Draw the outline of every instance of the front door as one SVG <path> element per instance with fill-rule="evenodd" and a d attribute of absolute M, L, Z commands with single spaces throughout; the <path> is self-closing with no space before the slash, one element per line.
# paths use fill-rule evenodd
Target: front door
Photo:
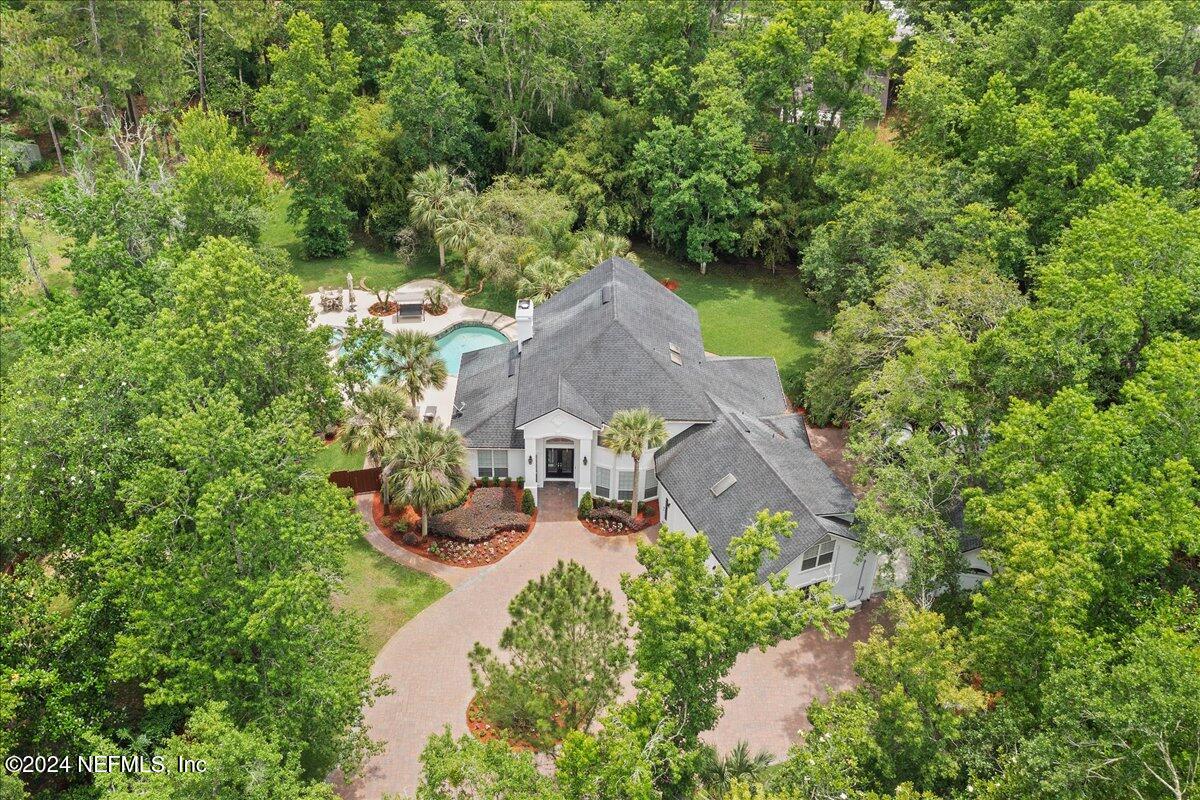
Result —
<path fill-rule="evenodd" d="M 562 447 L 546 447 L 546 479 L 573 479 L 574 455 L 574 449 Z"/>

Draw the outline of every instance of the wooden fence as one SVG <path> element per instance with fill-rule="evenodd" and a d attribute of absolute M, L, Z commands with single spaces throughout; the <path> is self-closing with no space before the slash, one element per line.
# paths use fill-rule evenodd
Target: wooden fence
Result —
<path fill-rule="evenodd" d="M 328 477 L 329 481 L 335 485 L 344 488 L 350 488 L 354 494 L 358 494 L 379 491 L 381 487 L 381 471 L 379 467 L 354 470 L 342 470 L 331 472 Z"/>

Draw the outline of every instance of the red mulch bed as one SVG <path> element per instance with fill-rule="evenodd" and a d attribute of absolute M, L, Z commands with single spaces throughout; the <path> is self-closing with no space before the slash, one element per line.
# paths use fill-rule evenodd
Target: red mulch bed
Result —
<path fill-rule="evenodd" d="M 503 531 L 484 541 L 472 543 L 458 541 L 431 534 L 422 542 L 411 544 L 404 542 L 404 533 L 420 531 L 420 519 L 418 513 L 408 505 L 396 513 L 391 508 L 385 513 L 380 494 L 374 493 L 372 505 L 373 520 L 379 528 L 392 542 L 414 554 L 434 561 L 454 566 L 469 568 L 489 565 L 497 562 L 526 540 L 536 523 L 538 512 L 535 508 L 526 531 Z M 519 503 L 521 488 L 514 486 Z"/>
<path fill-rule="evenodd" d="M 537 748 L 526 742 L 512 739 L 488 720 L 481 709 L 477 693 L 471 700 L 467 708 L 466 715 L 468 729 L 470 733 L 482 742 L 500 741 L 506 743 L 514 751 L 534 752 Z"/>
<path fill-rule="evenodd" d="M 482 742 L 498 741 L 507 744 L 513 751 L 522 752 L 537 752 L 538 748 L 529 742 L 514 738 L 489 721 L 480 705 L 478 693 L 472 697 L 467 709 L 466 716 L 468 729 L 470 733 Z M 556 744 L 562 740 L 558 739 Z M 561 720 L 559 722 L 561 730 Z"/>
<path fill-rule="evenodd" d="M 636 528 L 630 529 L 611 529 L 605 525 L 582 518 L 578 519 L 588 531 L 596 535 L 606 537 L 623 536 L 642 531 L 646 529 L 660 524 L 658 500 L 648 501 L 648 509 L 646 513 L 638 515 L 635 519 Z"/>
<path fill-rule="evenodd" d="M 448 306 L 443 306 L 437 307 L 426 304 L 422 307 L 426 313 L 432 316 L 442 316 L 448 312 Z"/>
<path fill-rule="evenodd" d="M 680 285 L 679 282 L 673 279 L 664 279 L 660 281 L 663 286 L 671 291 L 677 291 Z"/>
<path fill-rule="evenodd" d="M 390 300 L 387 304 L 378 302 L 372 304 L 368 309 L 370 315 L 379 317 L 392 315 L 399 311 L 399 303 Z"/>

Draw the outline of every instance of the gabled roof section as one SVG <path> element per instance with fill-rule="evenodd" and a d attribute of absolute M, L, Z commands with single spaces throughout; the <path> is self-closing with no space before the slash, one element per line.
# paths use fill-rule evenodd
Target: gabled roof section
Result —
<path fill-rule="evenodd" d="M 523 448 L 523 437 L 514 425 L 520 366 L 519 359 L 515 361 L 516 368 L 510 376 L 509 366 L 516 349 L 516 344 L 507 343 L 462 354 L 454 405 L 462 410 L 455 412 L 450 426 L 462 433 L 470 448 Z"/>
<path fill-rule="evenodd" d="M 729 567 L 728 544 L 750 524 L 760 510 L 790 511 L 797 525 L 792 537 L 782 541 L 780 557 L 760 569 L 762 577 L 787 565 L 828 533 L 856 539 L 845 519 L 852 518 L 855 502 L 852 494 L 811 450 L 806 437 L 796 431 L 804 427 L 801 415 L 778 415 L 768 418 L 751 417 L 714 398 L 719 414 L 712 424 L 695 426 L 672 440 L 655 455 L 656 477 L 686 512 L 692 524 L 707 535 L 711 549 L 723 566 Z M 715 496 L 709 488 L 730 473 L 737 480 Z"/>
<path fill-rule="evenodd" d="M 716 414 L 705 392 L 705 359 L 696 310 L 639 268 L 622 258 L 612 258 L 597 266 L 534 310 L 533 337 L 523 344 L 516 412 L 517 427 L 559 408 L 600 427 L 618 410 L 645 406 L 668 420 L 711 421 Z M 676 345 L 678 363 L 673 363 L 671 345 Z"/>

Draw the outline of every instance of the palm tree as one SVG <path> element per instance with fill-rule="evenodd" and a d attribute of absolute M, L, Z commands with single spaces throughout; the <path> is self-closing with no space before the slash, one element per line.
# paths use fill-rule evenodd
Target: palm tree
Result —
<path fill-rule="evenodd" d="M 614 256 L 623 257 L 636 263 L 637 258 L 631 251 L 631 244 L 627 238 L 592 229 L 578 233 L 575 245 L 567 259 L 573 266 L 587 270 Z"/>
<path fill-rule="evenodd" d="M 639 494 L 640 460 L 644 451 L 648 449 L 655 450 L 665 444 L 669 438 L 664 419 L 645 408 L 640 409 L 629 409 L 615 412 L 609 422 L 604 434 L 604 446 L 618 455 L 629 454 L 633 458 L 632 510 L 636 517 Z"/>
<path fill-rule="evenodd" d="M 465 192 L 466 184 L 462 177 L 453 174 L 446 165 L 435 165 L 413 175 L 412 182 L 407 195 L 411 205 L 411 217 L 415 224 L 430 232 L 438 246 L 439 254 L 439 274 L 443 274 L 445 269 L 445 250 L 446 244 L 441 233 L 447 207 L 455 196 Z"/>
<path fill-rule="evenodd" d="M 378 384 L 359 392 L 353 400 L 353 411 L 341 436 L 341 444 L 344 452 L 349 453 L 361 448 L 371 462 L 381 465 L 385 455 L 390 449 L 401 431 L 415 419 L 415 415 L 409 405 L 406 395 L 397 387 L 385 384 Z M 389 502 L 386 484 L 381 491 L 384 503 Z"/>
<path fill-rule="evenodd" d="M 437 423 L 417 422 L 402 429 L 387 457 L 387 462 L 384 468 L 384 479 L 396 499 L 420 511 L 423 541 L 428 534 L 428 521 L 429 509 L 448 504 L 463 493 L 469 484 L 466 468 L 466 449 L 460 434 Z"/>
<path fill-rule="evenodd" d="M 771 764 L 773 759 L 770 753 L 763 751 L 751 756 L 748 743 L 740 740 L 725 757 L 720 757 L 710 746 L 705 746 L 698 775 L 705 797 L 722 798 L 730 791 L 734 783 L 750 784 L 761 782 L 764 770 Z"/>
<path fill-rule="evenodd" d="M 440 356 L 436 342 L 432 337 L 417 331 L 408 330 L 396 333 L 388 342 L 383 355 L 384 381 L 401 387 L 407 394 L 414 412 L 425 390 L 432 388 L 441 389 L 445 387 L 448 373 L 445 363 Z"/>
<path fill-rule="evenodd" d="M 469 191 L 460 191 L 448 199 L 439 222 L 438 233 L 439 240 L 447 247 L 461 255 L 466 265 L 468 252 L 475 246 L 480 230 L 480 223 L 478 210 L 477 197 Z M 464 279 L 464 285 L 469 282 Z"/>
<path fill-rule="evenodd" d="M 534 302 L 540 304 L 564 288 L 581 273 L 571 266 L 549 256 L 543 256 L 530 264 L 518 280 L 517 286 L 520 296 L 532 298 Z"/>

